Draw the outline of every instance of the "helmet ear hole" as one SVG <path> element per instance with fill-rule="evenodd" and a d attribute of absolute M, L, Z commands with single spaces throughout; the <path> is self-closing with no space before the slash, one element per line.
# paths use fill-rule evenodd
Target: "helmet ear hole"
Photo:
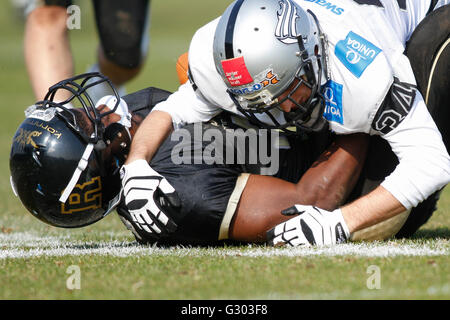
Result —
<path fill-rule="evenodd" d="M 105 130 L 104 136 L 104 140 L 111 151 L 111 154 L 123 161 L 125 160 L 127 154 L 128 154 L 131 143 L 131 139 L 126 127 L 118 123 L 111 123 Z"/>

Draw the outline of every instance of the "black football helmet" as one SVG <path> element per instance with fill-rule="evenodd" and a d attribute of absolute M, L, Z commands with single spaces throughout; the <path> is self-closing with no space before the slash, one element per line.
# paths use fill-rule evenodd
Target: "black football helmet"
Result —
<path fill-rule="evenodd" d="M 121 188 L 119 170 L 125 159 L 131 140 L 128 128 L 118 123 L 114 123 L 105 128 L 102 122 L 103 117 L 115 112 L 120 102 L 120 98 L 109 79 L 98 73 L 87 73 L 60 82 L 50 88 L 45 98 L 26 110 L 26 118 L 20 125 L 13 138 L 10 159 L 11 184 L 24 206 L 37 218 L 53 226 L 68 228 L 82 227 L 93 223 L 101 219 L 117 205 Z M 117 102 L 111 110 L 103 112 L 96 109 L 94 103 L 87 93 L 87 89 L 104 82 L 109 84 Z M 72 94 L 65 102 L 54 102 L 55 93 L 60 90 L 67 90 Z"/>

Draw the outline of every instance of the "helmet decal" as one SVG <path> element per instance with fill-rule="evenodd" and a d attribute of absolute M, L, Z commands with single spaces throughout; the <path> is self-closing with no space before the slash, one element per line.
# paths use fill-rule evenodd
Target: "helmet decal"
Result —
<path fill-rule="evenodd" d="M 57 138 L 55 139 L 60 139 L 62 135 L 63 134 L 56 129 L 43 122 L 38 120 L 26 119 L 25 121 L 29 123 L 29 124 L 45 131 L 47 131 L 55 137 Z"/>
<path fill-rule="evenodd" d="M 33 118 L 41 120 L 47 122 L 51 121 L 54 117 L 56 113 L 56 108 L 51 107 L 51 108 L 44 109 L 40 109 L 35 104 L 30 106 L 25 110 L 25 117 L 28 118 Z"/>
<path fill-rule="evenodd" d="M 66 203 L 61 203 L 61 214 L 71 214 L 79 212 L 84 212 L 89 210 L 93 210 L 101 208 L 102 204 L 102 189 L 101 180 L 99 176 L 97 176 L 86 182 L 82 184 L 77 184 L 70 195 Z"/>
<path fill-rule="evenodd" d="M 227 31 L 225 37 L 225 49 L 226 59 L 230 59 L 234 57 L 234 48 L 233 44 L 234 32 L 235 25 L 238 13 L 244 1 L 245 0 L 237 0 L 233 6 L 232 13 L 231 11 L 229 22 L 228 20 Z"/>
<path fill-rule="evenodd" d="M 231 90 L 234 94 L 239 95 L 243 95 L 253 93 L 261 90 L 269 86 L 278 84 L 279 80 L 278 75 L 273 72 L 274 71 L 270 69 L 270 70 L 264 72 L 264 75 L 262 80 L 254 84 L 247 87 L 232 89 Z"/>
<path fill-rule="evenodd" d="M 272 70 L 269 70 L 266 74 L 265 79 L 260 83 L 264 86 L 262 87 L 266 87 L 270 85 L 274 85 L 278 83 L 279 81 L 278 76 L 275 74 L 274 74 Z"/>
<path fill-rule="evenodd" d="M 43 132 L 36 131 L 32 131 L 26 130 L 22 128 L 19 128 L 17 132 L 17 136 L 14 138 L 13 143 L 17 143 L 22 150 L 24 149 L 26 145 L 31 145 L 35 148 L 38 148 L 36 144 L 33 139 L 33 137 L 37 137 L 41 135 L 42 133 Z"/>
<path fill-rule="evenodd" d="M 236 86 L 241 86 L 253 82 L 253 79 L 250 74 L 247 68 L 243 57 L 241 57 L 225 60 L 222 61 L 222 67 L 225 75 L 227 79 L 231 86 L 235 87 Z"/>
<path fill-rule="evenodd" d="M 277 13 L 278 18 L 278 22 L 276 26 L 275 35 L 277 39 L 286 44 L 292 44 L 297 42 L 297 38 L 299 35 L 296 25 L 296 20 L 300 18 L 297 12 L 296 6 L 289 0 L 279 0 L 280 9 Z"/>

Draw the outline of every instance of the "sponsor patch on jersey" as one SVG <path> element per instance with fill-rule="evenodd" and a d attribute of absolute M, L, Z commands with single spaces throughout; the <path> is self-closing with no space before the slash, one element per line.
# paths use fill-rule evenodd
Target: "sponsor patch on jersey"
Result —
<path fill-rule="evenodd" d="M 326 84 L 323 90 L 323 94 L 325 99 L 325 104 L 324 117 L 329 121 L 336 122 L 343 125 L 344 119 L 343 115 L 342 98 L 343 86 L 331 80 L 326 83 Z"/>
<path fill-rule="evenodd" d="M 353 32 L 349 32 L 345 39 L 340 41 L 336 45 L 335 50 L 335 54 L 337 58 L 341 61 L 348 70 L 358 78 L 360 78 L 363 73 L 366 69 L 374 60 L 377 56 L 382 50 L 367 40 Z"/>
<path fill-rule="evenodd" d="M 241 86 L 253 82 L 253 79 L 250 74 L 247 68 L 243 56 L 235 58 L 224 60 L 221 62 L 223 70 L 227 79 L 231 86 Z"/>
<path fill-rule="evenodd" d="M 303 1 L 310 2 L 311 2 L 321 6 L 326 9 L 333 13 L 333 14 L 340 15 L 345 11 L 344 8 L 339 7 L 335 4 L 332 3 L 334 2 L 323 0 L 305 0 Z"/>

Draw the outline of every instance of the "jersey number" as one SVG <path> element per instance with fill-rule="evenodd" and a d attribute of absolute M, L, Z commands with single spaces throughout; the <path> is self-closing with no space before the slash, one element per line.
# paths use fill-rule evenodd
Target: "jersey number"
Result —
<path fill-rule="evenodd" d="M 373 5 L 379 7 L 384 8 L 383 4 L 378 0 L 354 0 L 356 3 L 360 4 Z M 397 2 L 401 10 L 406 10 L 406 0 L 397 0 Z"/>
<path fill-rule="evenodd" d="M 385 99 L 376 114 L 373 121 L 372 126 L 373 129 L 383 134 L 387 134 L 394 129 L 405 119 L 412 107 L 415 99 L 416 91 L 416 86 L 406 83 L 400 82 L 398 78 L 394 77 L 394 81 Z"/>

